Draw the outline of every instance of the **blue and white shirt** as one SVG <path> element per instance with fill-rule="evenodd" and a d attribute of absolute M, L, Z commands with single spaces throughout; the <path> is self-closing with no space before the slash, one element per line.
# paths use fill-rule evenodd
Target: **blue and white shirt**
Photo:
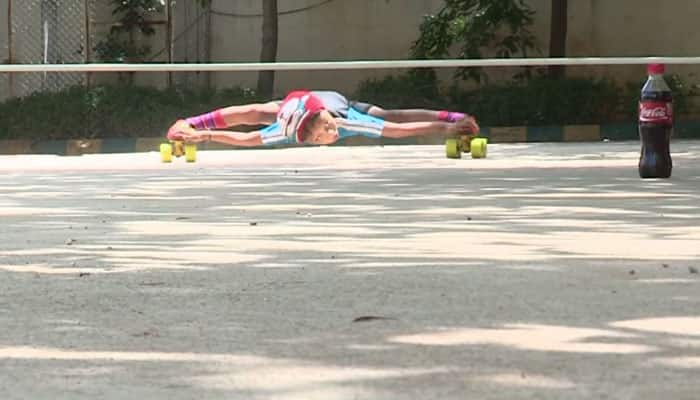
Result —
<path fill-rule="evenodd" d="M 363 103 L 357 103 L 348 101 L 344 96 L 336 92 L 326 91 L 312 91 L 311 93 L 321 99 L 325 108 L 336 118 L 340 139 L 356 136 L 363 136 L 373 138 L 377 138 L 381 137 L 384 126 L 384 120 L 380 118 L 372 116 L 366 113 L 371 105 Z M 279 121 L 261 130 L 261 134 L 262 140 L 265 145 L 288 145 L 299 144 L 295 135 L 283 131 L 282 126 Z"/>

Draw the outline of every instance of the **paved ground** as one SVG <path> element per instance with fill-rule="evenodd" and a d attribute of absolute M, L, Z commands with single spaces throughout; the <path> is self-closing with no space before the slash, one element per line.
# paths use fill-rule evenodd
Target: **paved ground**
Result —
<path fill-rule="evenodd" d="M 673 179 L 641 181 L 636 171 L 638 143 L 491 145 L 489 160 L 443 160 L 441 147 L 354 147 L 201 153 L 198 164 L 159 165 L 156 154 L 99 155 L 70 158 L 43 156 L 0 157 L 0 398 L 5 399 L 466 399 L 697 399 L 700 388 L 700 151 L 700 142 L 675 142 Z"/>

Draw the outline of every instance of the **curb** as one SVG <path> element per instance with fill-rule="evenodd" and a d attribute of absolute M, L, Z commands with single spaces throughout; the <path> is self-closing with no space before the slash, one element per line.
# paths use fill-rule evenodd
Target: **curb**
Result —
<path fill-rule="evenodd" d="M 483 128 L 480 136 L 488 138 L 491 143 L 561 142 L 592 142 L 606 140 L 620 141 L 631 140 L 638 140 L 637 123 L 611 123 L 613 124 L 593 125 L 540 126 L 491 127 Z M 36 141 L 30 140 L 0 140 L 0 155 L 39 154 L 51 154 L 65 156 L 74 156 L 88 154 L 145 152 L 158 151 L 159 145 L 166 140 L 160 137 L 145 137 L 141 138 L 120 138 L 57 140 Z M 444 137 L 432 136 L 403 139 L 374 139 L 363 137 L 353 137 L 340 141 L 338 145 L 354 146 L 389 145 L 433 145 L 444 144 Z M 700 121 L 678 122 L 674 128 L 674 139 L 700 139 Z M 231 149 L 231 146 L 215 143 L 200 144 L 200 150 L 216 150 Z"/>

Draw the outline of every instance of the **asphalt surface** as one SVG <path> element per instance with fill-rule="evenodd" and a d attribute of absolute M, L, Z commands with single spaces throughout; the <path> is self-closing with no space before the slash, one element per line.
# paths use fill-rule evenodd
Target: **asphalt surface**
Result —
<path fill-rule="evenodd" d="M 700 142 L 674 142 L 674 175 L 668 180 L 640 180 L 637 174 L 638 142 L 580 144 L 532 144 L 490 145 L 487 160 L 447 160 L 440 146 L 403 146 L 200 152 L 198 163 L 160 164 L 156 153 L 75 156 L 0 156 L 0 398 L 5 399 L 533 399 L 698 399 L 700 384 Z"/>

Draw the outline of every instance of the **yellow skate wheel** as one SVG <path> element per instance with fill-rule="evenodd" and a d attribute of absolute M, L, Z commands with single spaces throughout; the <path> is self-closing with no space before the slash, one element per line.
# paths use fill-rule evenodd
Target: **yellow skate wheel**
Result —
<path fill-rule="evenodd" d="M 463 153 L 469 153 L 471 144 L 472 137 L 464 135 L 459 138 L 460 148 Z"/>
<path fill-rule="evenodd" d="M 174 141 L 173 144 L 173 155 L 176 157 L 180 157 L 184 155 L 184 143 L 181 141 Z"/>
<path fill-rule="evenodd" d="M 184 146 L 185 156 L 186 162 L 191 163 L 195 162 L 196 160 L 197 148 L 195 144 L 187 144 L 185 145 Z"/>
<path fill-rule="evenodd" d="M 169 163 L 172 162 L 172 145 L 168 143 L 164 143 L 160 145 L 160 150 L 161 162 L 165 163 Z"/>
<path fill-rule="evenodd" d="M 448 158 L 457 159 L 461 158 L 461 151 L 459 141 L 459 139 L 451 138 L 446 140 L 446 157 Z"/>
<path fill-rule="evenodd" d="M 487 154 L 487 138 L 476 138 L 471 141 L 470 145 L 470 149 L 472 158 L 486 158 Z"/>

